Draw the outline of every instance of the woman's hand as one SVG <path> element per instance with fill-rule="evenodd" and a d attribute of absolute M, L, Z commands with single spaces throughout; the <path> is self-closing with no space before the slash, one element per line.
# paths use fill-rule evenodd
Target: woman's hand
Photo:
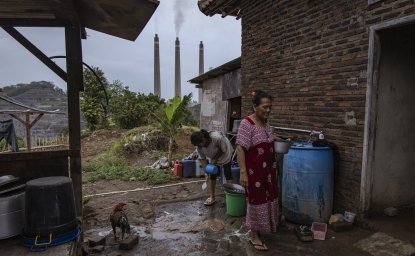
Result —
<path fill-rule="evenodd" d="M 248 177 L 246 171 L 242 172 L 240 174 L 240 185 L 244 187 L 247 187 L 248 185 Z"/>

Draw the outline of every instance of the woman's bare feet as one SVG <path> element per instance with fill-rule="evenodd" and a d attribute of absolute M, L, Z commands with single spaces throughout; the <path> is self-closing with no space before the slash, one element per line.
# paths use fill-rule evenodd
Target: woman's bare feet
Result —
<path fill-rule="evenodd" d="M 251 239 L 249 241 L 252 246 L 257 250 L 262 251 L 267 251 L 268 249 L 267 247 L 260 238 L 259 233 L 260 232 L 254 231 L 250 231 L 252 232 Z"/>

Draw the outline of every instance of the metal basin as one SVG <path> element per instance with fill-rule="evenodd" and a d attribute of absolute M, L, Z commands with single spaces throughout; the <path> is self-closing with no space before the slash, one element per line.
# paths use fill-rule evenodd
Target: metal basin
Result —
<path fill-rule="evenodd" d="M 0 187 L 11 183 L 16 181 L 20 179 L 12 175 L 3 175 L 5 176 L 0 176 Z"/>
<path fill-rule="evenodd" d="M 240 185 L 236 184 L 232 184 L 226 183 L 227 184 L 223 184 L 225 191 L 229 193 L 240 194 L 245 194 L 245 188 Z"/>
<path fill-rule="evenodd" d="M 0 239 L 3 239 L 21 234 L 23 228 L 25 216 L 24 214 L 25 200 L 25 192 L 21 192 L 16 194 L 0 197 Z"/>

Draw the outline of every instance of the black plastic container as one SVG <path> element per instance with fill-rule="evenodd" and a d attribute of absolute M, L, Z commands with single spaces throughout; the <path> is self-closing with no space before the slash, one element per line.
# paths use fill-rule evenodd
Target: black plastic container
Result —
<path fill-rule="evenodd" d="M 25 217 L 24 236 L 28 237 L 37 236 L 53 236 L 53 237 L 73 232 L 78 229 L 78 221 L 76 217 L 76 213 L 74 195 L 72 181 L 69 177 L 59 176 L 54 176 L 52 177 L 46 177 L 33 180 L 26 183 Z"/>

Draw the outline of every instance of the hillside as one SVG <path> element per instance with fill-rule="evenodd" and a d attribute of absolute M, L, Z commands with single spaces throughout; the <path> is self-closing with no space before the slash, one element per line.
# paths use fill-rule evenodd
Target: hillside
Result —
<path fill-rule="evenodd" d="M 52 82 L 41 81 L 39 82 L 32 82 L 29 84 L 20 84 L 3 87 L 3 92 L 0 94 L 10 97 L 19 102 L 25 105 L 44 110 L 58 110 L 65 113 L 65 115 L 60 115 L 46 114 L 38 121 L 32 129 L 32 143 L 36 142 L 36 138 L 52 138 L 60 134 L 67 126 L 67 99 L 63 90 L 55 86 Z M 7 102 L 0 100 L 0 109 L 5 110 L 24 110 L 25 108 L 13 105 Z M 17 135 L 24 138 L 25 136 L 25 128 L 21 123 L 14 119 Z M 10 115 L 0 115 L 0 120 L 10 119 Z M 31 120 L 35 119 L 32 115 Z"/>

